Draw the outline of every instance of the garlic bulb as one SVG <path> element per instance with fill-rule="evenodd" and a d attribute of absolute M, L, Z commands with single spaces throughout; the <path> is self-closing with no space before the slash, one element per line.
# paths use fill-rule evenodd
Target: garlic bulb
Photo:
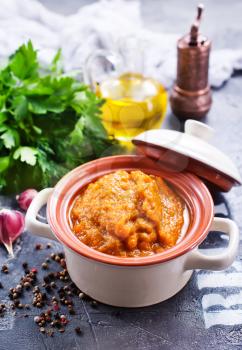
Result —
<path fill-rule="evenodd" d="M 33 199 L 36 195 L 38 192 L 34 189 L 27 189 L 19 195 L 16 196 L 16 200 L 18 201 L 19 206 L 22 210 L 27 211 L 27 210 L 31 203 Z"/>
<path fill-rule="evenodd" d="M 3 209 L 1 210 L 0 211 L 0 243 L 3 243 L 6 248 L 8 252 L 11 256 L 14 256 L 13 251 L 12 243 L 19 237 L 24 230 L 25 223 L 24 216 L 21 212 L 15 210 Z"/>

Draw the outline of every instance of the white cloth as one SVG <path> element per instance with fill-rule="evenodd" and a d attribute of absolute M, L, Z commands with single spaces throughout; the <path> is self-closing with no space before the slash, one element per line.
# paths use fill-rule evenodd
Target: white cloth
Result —
<path fill-rule="evenodd" d="M 158 79 L 169 88 L 176 76 L 176 42 L 179 35 L 163 33 L 155 33 L 145 28 L 142 21 L 139 1 L 130 2 L 122 0 L 104 0 L 82 7 L 73 15 L 65 16 L 54 13 L 35 0 L 0 0 L 0 58 L 2 62 L 20 45 L 29 39 L 33 41 L 34 46 L 39 49 L 39 56 L 42 62 L 46 63 L 50 62 L 58 48 L 62 48 L 65 70 L 81 69 L 86 58 L 97 49 L 117 50 L 117 46 L 128 36 L 136 37 L 145 54 L 145 61 L 144 73 Z M 210 82 L 212 86 L 219 87 L 229 78 L 235 69 L 242 69 L 242 50 L 216 50 L 212 52 L 210 64 Z"/>

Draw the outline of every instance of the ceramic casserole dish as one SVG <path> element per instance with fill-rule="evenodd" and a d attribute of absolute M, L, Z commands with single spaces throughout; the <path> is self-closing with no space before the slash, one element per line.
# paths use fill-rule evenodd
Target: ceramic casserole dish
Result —
<path fill-rule="evenodd" d="M 196 171 L 191 172 L 186 169 L 200 169 L 202 164 L 208 169 L 210 178 L 223 190 L 228 190 L 231 186 L 240 182 L 240 178 L 235 168 L 229 170 L 229 175 L 226 169 L 217 170 L 209 164 L 205 164 L 202 159 L 195 159 L 188 155 L 184 155 L 185 150 L 182 133 L 176 134 L 174 142 L 178 145 L 174 153 L 173 142 L 162 136 L 164 130 L 153 130 L 139 136 L 134 141 L 139 151 L 139 155 L 127 155 L 102 158 L 85 164 L 75 169 L 62 178 L 54 188 L 47 188 L 38 193 L 31 204 L 26 215 L 26 227 L 33 234 L 51 239 L 58 240 L 63 246 L 66 258 L 67 268 L 72 280 L 84 293 L 101 302 L 115 306 L 128 307 L 140 307 L 154 304 L 170 298 L 184 287 L 190 278 L 194 269 L 222 270 L 231 265 L 236 256 L 239 240 L 239 233 L 237 225 L 231 219 L 214 217 L 214 205 L 210 192 L 202 180 L 196 175 Z M 178 194 L 184 199 L 188 212 L 188 226 L 183 238 L 173 247 L 163 252 L 149 256 L 126 258 L 113 256 L 99 252 L 82 243 L 73 233 L 70 227 L 70 211 L 77 194 L 89 183 L 104 175 L 121 169 L 128 170 L 138 169 L 148 174 L 162 177 L 170 185 L 175 188 Z M 207 236 L 210 231 L 220 231 L 229 236 L 228 246 L 218 255 L 204 255 L 198 247 Z M 205 140 L 205 128 L 203 124 L 197 122 L 189 121 L 186 126 L 186 136 L 203 139 L 204 144 L 208 144 Z M 47 203 L 47 217 L 48 225 L 37 220 L 38 210 Z M 179 162 L 179 171 L 174 167 L 178 153 L 186 158 L 182 166 Z M 148 133 L 159 132 L 159 137 Z M 169 150 L 169 157 L 164 153 L 164 149 Z M 200 127 L 200 136 L 197 134 Z"/>

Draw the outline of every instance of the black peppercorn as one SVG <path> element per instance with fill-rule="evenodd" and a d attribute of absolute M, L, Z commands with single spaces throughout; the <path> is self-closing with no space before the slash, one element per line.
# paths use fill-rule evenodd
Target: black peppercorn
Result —
<path fill-rule="evenodd" d="M 44 270 L 48 269 L 48 264 L 44 262 L 43 264 L 42 262 L 42 267 Z"/>
<path fill-rule="evenodd" d="M 6 274 L 10 273 L 9 272 L 8 266 L 7 265 L 3 265 L 1 269 L 2 272 Z"/>
<path fill-rule="evenodd" d="M 55 257 L 55 261 L 58 262 L 60 262 L 61 259 L 59 255 L 56 255 Z"/>
<path fill-rule="evenodd" d="M 93 300 L 92 299 L 91 303 L 90 303 L 93 308 L 96 308 L 97 306 L 97 301 Z"/>
<path fill-rule="evenodd" d="M 56 288 L 56 286 L 55 282 L 52 281 L 50 284 L 51 288 Z"/>
<path fill-rule="evenodd" d="M 28 266 L 28 263 L 26 262 L 25 261 L 22 265 L 22 266 L 25 270 Z"/>
<path fill-rule="evenodd" d="M 43 279 L 45 283 L 49 283 L 50 281 L 50 280 L 49 276 L 44 276 Z"/>
<path fill-rule="evenodd" d="M 72 308 L 69 309 L 69 314 L 71 315 L 75 315 L 76 314 L 74 309 Z"/>
<path fill-rule="evenodd" d="M 81 327 L 76 327 L 75 330 L 76 334 L 81 335 L 82 333 L 82 332 L 80 328 Z"/>

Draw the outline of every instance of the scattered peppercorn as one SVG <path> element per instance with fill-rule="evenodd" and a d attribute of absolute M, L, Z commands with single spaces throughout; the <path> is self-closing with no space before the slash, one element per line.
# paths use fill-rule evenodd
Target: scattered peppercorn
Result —
<path fill-rule="evenodd" d="M 3 265 L 1 269 L 2 272 L 6 274 L 10 273 L 9 272 L 8 266 L 7 265 Z"/>
<path fill-rule="evenodd" d="M 81 335 L 82 333 L 82 332 L 80 328 L 81 327 L 76 327 L 75 330 L 76 334 Z"/>
<path fill-rule="evenodd" d="M 18 284 L 15 289 L 16 289 L 17 292 L 20 293 L 22 292 L 22 286 L 19 284 Z"/>
<path fill-rule="evenodd" d="M 56 255 L 55 257 L 55 261 L 58 262 L 60 262 L 61 259 L 59 255 Z"/>
<path fill-rule="evenodd" d="M 49 276 L 45 276 L 44 275 L 43 280 L 45 283 L 49 283 L 50 281 L 50 280 Z"/>
<path fill-rule="evenodd" d="M 43 264 L 42 262 L 42 267 L 44 270 L 48 269 L 48 265 L 45 261 Z"/>
<path fill-rule="evenodd" d="M 65 315 L 61 315 L 60 318 L 62 326 L 63 325 L 67 324 L 68 322 L 68 321 Z"/>
<path fill-rule="evenodd" d="M 64 268 L 66 267 L 66 263 L 65 259 L 62 258 L 60 261 L 60 265 Z"/>
<path fill-rule="evenodd" d="M 93 308 L 97 308 L 97 301 L 93 300 L 92 299 L 91 303 L 90 303 Z"/>
<path fill-rule="evenodd" d="M 56 288 L 56 283 L 52 281 L 50 284 L 51 288 Z"/>
<path fill-rule="evenodd" d="M 50 272 L 48 275 L 49 279 L 51 279 L 51 280 L 55 278 L 55 276 L 53 272 Z"/>
<path fill-rule="evenodd" d="M 41 333 L 45 333 L 45 328 L 44 327 L 40 327 L 40 329 L 39 329 Z"/>
<path fill-rule="evenodd" d="M 33 293 L 39 293 L 40 291 L 39 287 L 37 286 L 36 285 L 33 289 Z"/>
<path fill-rule="evenodd" d="M 17 299 L 18 297 L 18 293 L 13 293 L 13 299 Z"/>
<path fill-rule="evenodd" d="M 59 310 L 59 306 L 60 305 L 57 304 L 53 305 L 53 309 L 54 311 L 58 311 Z"/>
<path fill-rule="evenodd" d="M 28 268 L 28 263 L 26 262 L 25 261 L 22 265 L 22 266 L 24 269 Z"/>
<path fill-rule="evenodd" d="M 21 317 L 29 317 L 29 315 L 25 312 L 33 307 L 28 304 L 22 303 L 21 297 L 25 298 L 30 295 L 25 291 L 31 288 L 32 299 L 31 304 L 36 308 L 41 309 L 41 314 L 33 318 L 34 322 L 38 325 L 40 332 L 52 336 L 54 335 L 54 329 L 58 330 L 61 333 L 65 332 L 65 328 L 69 321 L 67 315 L 75 315 L 74 304 L 71 296 L 79 296 L 81 299 L 87 296 L 79 290 L 73 282 L 69 281 L 69 274 L 66 268 L 66 263 L 64 255 L 61 251 L 60 253 L 52 253 L 47 257 L 44 260 L 41 265 L 43 270 L 50 268 L 51 259 L 57 262 L 61 268 L 60 271 L 50 272 L 44 276 L 39 276 L 37 267 L 29 267 L 28 262 L 23 262 L 22 265 L 25 274 L 20 279 L 19 283 L 14 287 L 9 289 L 9 298 L 13 301 L 8 307 L 12 310 L 25 310 Z M 4 313 L 6 309 L 5 305 L 0 304 L 0 317 L 4 317 Z M 8 273 L 8 265 L 2 265 L 1 272 Z M 38 250 L 43 249 L 42 244 L 36 244 L 35 249 Z M 98 303 L 89 301 L 94 308 Z M 82 334 L 81 330 L 76 330 L 77 334 Z M 0 289 L 3 288 L 1 281 L 0 283 Z M 49 249 L 52 246 L 47 244 Z M 12 312 L 16 315 L 16 311 Z"/>
<path fill-rule="evenodd" d="M 31 288 L 30 287 L 30 283 L 27 281 L 25 282 L 24 283 L 24 287 L 27 289 Z"/>
<path fill-rule="evenodd" d="M 45 290 L 49 293 L 50 293 L 52 289 L 50 285 L 48 284 L 45 285 Z"/>
<path fill-rule="evenodd" d="M 74 309 L 72 308 L 69 309 L 69 314 L 71 315 L 75 315 L 76 313 Z"/>

